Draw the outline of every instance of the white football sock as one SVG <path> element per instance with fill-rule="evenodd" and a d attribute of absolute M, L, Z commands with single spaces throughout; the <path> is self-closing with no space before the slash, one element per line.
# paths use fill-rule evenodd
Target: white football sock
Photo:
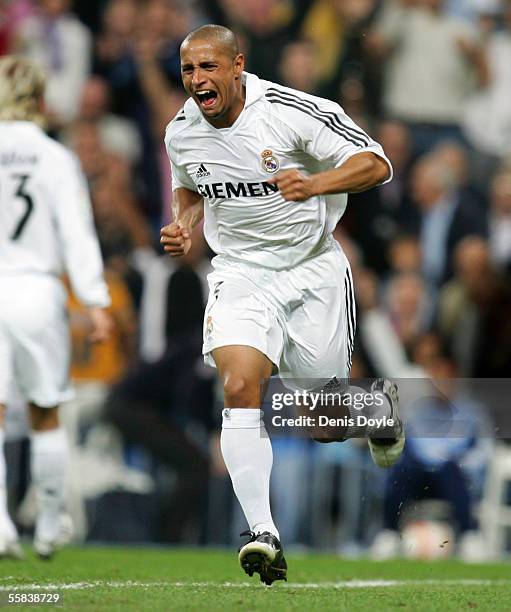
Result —
<path fill-rule="evenodd" d="M 16 528 L 8 512 L 7 495 L 6 470 L 6 463 L 4 449 L 5 435 L 4 430 L 0 427 L 0 529 L 4 537 L 8 540 L 16 540 L 18 536 Z"/>
<path fill-rule="evenodd" d="M 37 507 L 36 538 L 48 541 L 52 541 L 58 536 L 60 527 L 60 515 L 63 508 L 64 494 L 64 481 L 67 461 L 68 449 L 67 437 L 64 428 L 59 428 L 46 431 L 33 431 L 31 438 L 31 461 L 32 479 L 36 491 Z"/>
<path fill-rule="evenodd" d="M 279 533 L 274 524 L 270 508 L 270 478 L 273 460 L 272 446 L 262 419 L 263 414 L 261 410 L 249 408 L 232 408 L 223 410 L 223 417 L 221 439 L 221 448 L 224 460 L 232 481 L 235 493 L 244 513 L 251 531 L 257 533 L 267 531 L 279 538 Z"/>

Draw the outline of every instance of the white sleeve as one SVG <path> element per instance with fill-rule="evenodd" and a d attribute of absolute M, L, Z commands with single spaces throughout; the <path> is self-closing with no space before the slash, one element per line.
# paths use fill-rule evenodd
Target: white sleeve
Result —
<path fill-rule="evenodd" d="M 171 167 L 171 172 L 172 190 L 179 188 L 186 188 L 192 191 L 196 192 L 197 188 L 195 184 L 186 171 L 183 166 L 176 165 L 169 154 L 170 165 Z"/>
<path fill-rule="evenodd" d="M 179 188 L 185 188 L 195 192 L 197 192 L 197 186 L 187 172 L 184 165 L 180 165 L 177 159 L 179 156 L 171 140 L 170 128 L 172 124 L 170 124 L 166 131 L 165 140 L 165 146 L 170 163 L 171 169 L 172 190 L 175 190 Z"/>
<path fill-rule="evenodd" d="M 390 175 L 382 184 L 389 182 L 392 178 L 392 166 L 385 154 L 382 147 L 357 125 L 344 111 L 338 104 L 333 102 L 320 108 L 322 113 L 316 112 L 316 124 L 320 123 L 319 128 L 317 124 L 311 135 L 310 124 L 304 147 L 305 151 L 318 160 L 331 163 L 333 167 L 339 167 L 354 155 L 363 152 L 371 152 L 384 159 L 389 167 Z"/>
<path fill-rule="evenodd" d="M 384 182 L 390 181 L 392 177 L 392 167 L 381 146 L 375 141 L 346 114 L 340 105 L 331 101 L 291 90 L 273 90 L 271 94 L 269 89 L 267 95 L 271 101 L 279 101 L 281 108 L 284 108 L 289 125 L 294 129 L 298 136 L 297 146 L 312 157 L 332 168 L 339 167 L 354 155 L 363 152 L 373 152 L 384 160 L 390 168 L 390 176 Z"/>
<path fill-rule="evenodd" d="M 88 306 L 106 307 L 110 305 L 110 299 L 107 286 L 103 276 L 103 265 L 98 241 L 94 225 L 91 205 L 87 186 L 78 163 L 70 153 L 59 162 L 58 174 L 54 175 L 54 183 L 52 192 L 57 226 L 66 272 L 68 273 L 73 291 L 81 302 Z"/>

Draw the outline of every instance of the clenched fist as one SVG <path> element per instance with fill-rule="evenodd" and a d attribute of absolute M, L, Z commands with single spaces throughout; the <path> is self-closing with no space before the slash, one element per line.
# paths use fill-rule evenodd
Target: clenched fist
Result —
<path fill-rule="evenodd" d="M 163 227 L 160 232 L 161 236 L 160 241 L 165 252 L 168 252 L 171 256 L 176 257 L 182 256 L 187 254 L 191 247 L 191 232 L 189 228 L 180 224 L 179 222 L 174 222 Z"/>
<path fill-rule="evenodd" d="M 282 171 L 277 174 L 275 178 L 269 180 L 268 183 L 277 185 L 284 199 L 290 201 L 304 201 L 316 195 L 314 188 L 313 176 L 308 176 L 296 169 L 292 169 Z"/>

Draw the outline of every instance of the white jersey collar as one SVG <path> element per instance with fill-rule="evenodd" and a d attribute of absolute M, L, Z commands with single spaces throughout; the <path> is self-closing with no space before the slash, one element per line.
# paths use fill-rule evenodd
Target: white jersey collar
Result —
<path fill-rule="evenodd" d="M 264 93 L 260 80 L 258 76 L 254 74 L 246 72 L 243 72 L 242 77 L 242 82 L 246 88 L 246 92 L 245 109 L 262 97 Z"/>

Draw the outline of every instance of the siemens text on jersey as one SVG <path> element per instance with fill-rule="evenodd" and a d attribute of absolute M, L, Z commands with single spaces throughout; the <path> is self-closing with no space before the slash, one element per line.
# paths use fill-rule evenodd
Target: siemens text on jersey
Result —
<path fill-rule="evenodd" d="M 215 198 L 248 197 L 260 197 L 269 195 L 278 191 L 278 187 L 267 182 L 253 182 L 245 183 L 241 182 L 235 183 L 229 182 L 219 183 L 209 183 L 197 185 L 197 190 L 202 196 L 210 199 Z"/>

